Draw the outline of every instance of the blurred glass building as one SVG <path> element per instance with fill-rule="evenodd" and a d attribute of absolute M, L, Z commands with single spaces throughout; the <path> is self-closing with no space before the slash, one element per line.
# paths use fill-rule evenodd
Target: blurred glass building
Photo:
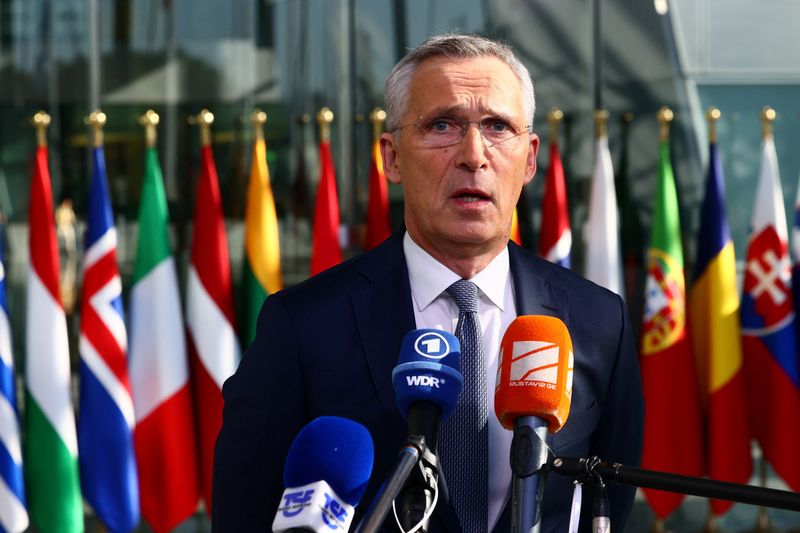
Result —
<path fill-rule="evenodd" d="M 719 145 L 727 180 L 727 204 L 738 260 L 743 260 L 760 159 L 760 109 L 769 104 L 779 113 L 774 128 L 787 213 L 793 213 L 800 168 L 800 52 L 796 35 L 800 4 L 794 0 L 559 0 L 0 0 L 0 207 L 7 239 L 6 265 L 18 372 L 23 370 L 28 197 L 36 137 L 28 121 L 39 108 L 49 111 L 53 120 L 48 136 L 55 203 L 61 207 L 58 223 L 66 293 L 78 294 L 83 221 L 86 217 L 90 138 L 84 117 L 98 107 L 107 114 L 106 147 L 107 168 L 119 236 L 119 259 L 126 290 L 131 277 L 143 164 L 144 134 L 136 119 L 149 108 L 161 114 L 158 145 L 166 184 L 173 242 L 182 276 L 187 266 L 194 192 L 199 168 L 199 135 L 187 119 L 206 107 L 216 115 L 212 134 L 236 283 L 243 263 L 243 220 L 252 136 L 248 117 L 256 106 L 266 111 L 268 159 L 281 232 L 282 271 L 287 285 L 308 277 L 311 220 L 318 169 L 316 112 L 325 105 L 336 114 L 331 137 L 338 184 L 346 256 L 358 253 L 364 233 L 371 141 L 370 110 L 382 104 L 383 81 L 396 61 L 431 33 L 454 31 L 477 33 L 505 40 L 512 45 L 533 75 L 538 106 L 534 126 L 546 147 L 550 140 L 545 115 L 555 106 L 566 113 L 559 137 L 566 174 L 574 240 L 573 263 L 580 272 L 584 245 L 582 237 L 593 165 L 594 108 L 609 110 L 609 140 L 615 166 L 627 142 L 627 170 L 635 208 L 646 242 L 658 163 L 657 109 L 666 104 L 676 112 L 671 139 L 689 273 L 692 268 L 708 153 L 705 111 L 710 105 L 720 108 Z M 535 250 L 547 149 L 540 151 L 538 178 L 525 190 L 520 207 L 523 242 Z M 707 511 L 704 500 L 691 497 L 667 524 L 676 531 L 700 530 Z M 755 525 L 755 509 L 739 505 L 721 521 L 726 531 L 743 531 Z M 653 516 L 640 498 L 628 531 L 648 531 Z M 402 223 L 402 192 L 392 185 L 390 195 L 393 228 Z M 776 512 L 771 514 L 778 527 L 800 528 L 800 515 Z M 180 530 L 208 530 L 208 523 L 200 514 Z M 77 316 L 68 310 L 73 341 L 77 330 Z M 634 115 L 623 136 L 622 115 Z"/>

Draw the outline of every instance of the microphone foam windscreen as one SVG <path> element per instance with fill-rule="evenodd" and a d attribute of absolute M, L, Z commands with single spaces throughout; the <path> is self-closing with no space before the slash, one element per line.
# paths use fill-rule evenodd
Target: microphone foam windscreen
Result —
<path fill-rule="evenodd" d="M 339 498 L 353 506 L 357 505 L 366 489 L 372 470 L 374 458 L 373 442 L 369 431 L 361 424 L 345 418 L 332 416 L 324 416 L 315 419 L 305 426 L 296 436 L 288 452 L 284 469 L 284 479 L 285 487 L 297 487 L 323 480 L 327 482 Z"/>
<path fill-rule="evenodd" d="M 460 344 L 457 338 L 449 332 L 436 329 L 419 329 L 409 332 L 403 339 L 397 365 L 391 375 L 396 394 L 396 402 L 401 415 L 406 417 L 410 405 L 417 401 L 427 401 L 440 406 L 442 420 L 446 419 L 452 412 L 456 404 L 463 385 L 463 378 L 460 372 Z"/>
<path fill-rule="evenodd" d="M 504 428 L 513 429 L 514 420 L 520 416 L 535 416 L 547 420 L 549 432 L 554 433 L 561 429 L 568 417 L 571 402 L 574 360 L 572 342 L 565 324 L 555 316 L 518 316 L 509 326 L 501 342 L 495 394 L 495 412 Z"/>

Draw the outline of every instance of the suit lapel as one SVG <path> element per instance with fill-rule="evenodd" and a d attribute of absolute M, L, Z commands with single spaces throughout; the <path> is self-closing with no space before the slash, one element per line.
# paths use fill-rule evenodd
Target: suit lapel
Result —
<path fill-rule="evenodd" d="M 550 283 L 549 276 L 552 265 L 526 251 L 510 241 L 509 246 L 510 269 L 514 284 L 515 302 L 518 316 L 527 315 L 547 315 L 559 318 L 568 326 L 569 307 L 568 303 L 568 292 L 562 288 Z"/>
<path fill-rule="evenodd" d="M 358 269 L 366 282 L 351 293 L 351 300 L 362 344 L 372 378 L 382 405 L 389 412 L 395 412 L 395 395 L 391 382 L 392 371 L 396 365 L 402 339 L 404 335 L 415 328 L 415 324 L 407 269 L 402 249 L 402 233 L 396 234 L 369 254 L 365 255 Z"/>

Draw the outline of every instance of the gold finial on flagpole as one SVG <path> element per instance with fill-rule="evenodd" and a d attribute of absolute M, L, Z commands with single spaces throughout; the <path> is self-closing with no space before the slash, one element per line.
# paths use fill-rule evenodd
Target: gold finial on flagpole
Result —
<path fill-rule="evenodd" d="M 254 136 L 256 141 L 264 141 L 264 131 L 263 127 L 267 120 L 267 114 L 260 109 L 256 108 L 253 112 L 250 117 L 251 123 L 253 124 Z"/>
<path fill-rule="evenodd" d="M 322 107 L 319 111 L 316 117 L 319 127 L 320 142 L 328 142 L 330 139 L 330 125 L 334 119 L 334 113 L 327 107 Z"/>
<path fill-rule="evenodd" d="M 766 106 L 761 110 L 760 116 L 762 123 L 762 137 L 766 139 L 773 136 L 773 131 L 772 122 L 777 118 L 777 114 L 773 108 Z"/>
<path fill-rule="evenodd" d="M 607 132 L 606 125 L 609 115 L 608 111 L 603 109 L 599 109 L 594 111 L 594 116 L 596 132 L 596 138 L 607 137 Z"/>
<path fill-rule="evenodd" d="M 662 106 L 659 110 L 657 114 L 657 119 L 659 123 L 659 141 L 669 141 L 669 134 L 670 122 L 674 119 L 674 115 L 671 109 L 666 106 Z"/>
<path fill-rule="evenodd" d="M 204 108 L 197 115 L 189 117 L 188 122 L 193 125 L 198 125 L 200 129 L 200 138 L 201 146 L 211 146 L 211 126 L 214 121 L 214 115 L 209 110 Z"/>
<path fill-rule="evenodd" d="M 555 107 L 547 114 L 547 120 L 549 125 L 550 135 L 550 142 L 556 142 L 558 134 L 558 129 L 564 117 L 564 113 L 559 108 Z"/>
<path fill-rule="evenodd" d="M 707 110 L 706 117 L 708 124 L 709 141 L 712 143 L 717 143 L 717 128 L 716 126 L 717 122 L 721 117 L 721 113 L 719 109 L 712 106 Z"/>
<path fill-rule="evenodd" d="M 90 115 L 84 119 L 84 123 L 90 126 L 93 132 L 93 147 L 101 147 L 103 143 L 103 128 L 106 124 L 107 118 L 106 114 L 98 109 L 90 113 Z"/>
<path fill-rule="evenodd" d="M 31 123 L 36 129 L 37 145 L 41 147 L 43 146 L 47 147 L 47 130 L 51 122 L 51 117 L 47 112 L 40 110 L 31 118 Z"/>
<path fill-rule="evenodd" d="M 160 119 L 159 115 L 154 110 L 150 109 L 138 118 L 138 123 L 144 127 L 145 131 L 145 142 L 147 147 L 156 147 L 157 133 L 156 127 L 159 123 Z"/>
<path fill-rule="evenodd" d="M 379 107 L 375 107 L 371 112 L 369 116 L 369 119 L 372 125 L 373 131 L 373 141 L 377 141 L 383 131 L 386 118 L 387 115 L 385 110 Z"/>

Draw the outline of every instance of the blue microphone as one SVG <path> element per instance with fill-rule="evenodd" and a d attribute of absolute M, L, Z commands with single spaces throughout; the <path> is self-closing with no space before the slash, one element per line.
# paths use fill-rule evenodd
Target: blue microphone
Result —
<path fill-rule="evenodd" d="M 409 332 L 403 339 L 397 365 L 391 375 L 396 394 L 396 400 L 399 411 L 408 421 L 408 435 L 422 435 L 425 439 L 425 443 L 429 450 L 436 454 L 440 422 L 452 414 L 463 386 L 463 378 L 460 372 L 460 343 L 455 336 L 445 331 L 434 329 L 420 329 Z"/>
<path fill-rule="evenodd" d="M 373 467 L 374 449 L 370 433 L 363 425 L 345 418 L 330 416 L 324 416 L 315 419 L 305 426 L 296 436 L 288 452 L 284 469 L 285 490 L 272 527 L 273 532 L 302 531 L 327 532 L 348 530 L 356 507 L 364 493 Z"/>

